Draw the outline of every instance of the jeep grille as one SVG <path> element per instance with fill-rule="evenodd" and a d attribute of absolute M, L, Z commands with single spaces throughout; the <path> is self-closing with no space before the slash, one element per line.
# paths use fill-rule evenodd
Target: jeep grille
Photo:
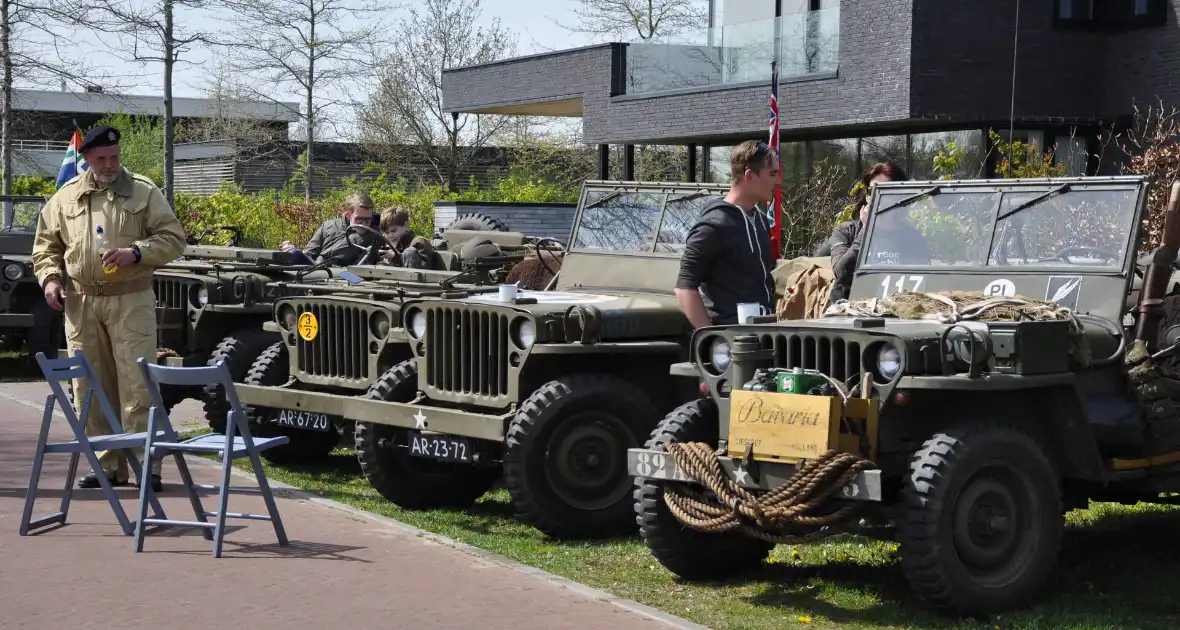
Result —
<path fill-rule="evenodd" d="M 313 302 L 293 304 L 298 315 L 311 311 L 318 322 L 318 335 L 309 343 L 296 334 L 297 371 L 307 376 L 332 378 L 369 379 L 369 366 L 368 353 L 369 337 L 368 322 L 370 314 L 369 310 L 359 306 Z"/>
<path fill-rule="evenodd" d="M 427 309 L 427 385 L 443 392 L 494 397 L 506 395 L 508 391 L 509 317 L 505 314 L 466 310 L 455 308 L 440 307 Z"/>
<path fill-rule="evenodd" d="M 783 368 L 798 368 L 818 370 L 837 380 L 853 385 L 849 380 L 853 377 L 859 378 L 864 369 L 862 363 L 862 343 L 855 341 L 850 341 L 840 337 L 830 337 L 821 333 L 778 333 L 760 336 L 762 348 L 774 350 L 773 366 Z"/>
<path fill-rule="evenodd" d="M 195 283 L 179 279 L 155 277 L 153 281 L 153 287 L 156 298 L 156 306 L 160 308 L 185 309 L 189 303 L 189 293 L 191 288 Z"/>

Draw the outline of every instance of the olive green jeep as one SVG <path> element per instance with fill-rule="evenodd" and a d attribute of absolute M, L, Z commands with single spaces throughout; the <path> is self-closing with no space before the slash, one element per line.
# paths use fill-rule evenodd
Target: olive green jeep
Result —
<path fill-rule="evenodd" d="M 1180 333 L 1180 296 L 1165 294 L 1176 287 L 1175 263 L 1180 237 L 1180 185 L 1174 188 L 1162 244 L 1144 269 L 1135 253 L 1145 231 L 1147 181 L 1140 176 L 879 183 L 873 198 L 849 300 L 830 305 L 823 318 L 780 321 L 763 315 L 735 325 L 701 328 L 691 336 L 691 364 L 673 367 L 707 393 L 669 413 L 642 447 L 628 451 L 628 472 L 635 476 L 634 507 L 642 536 L 657 562 L 684 579 L 719 579 L 758 566 L 776 543 L 804 543 L 846 531 L 900 540 L 901 569 L 915 594 L 941 612 L 968 615 L 995 613 L 1029 604 L 1054 571 L 1067 510 L 1087 508 L 1089 501 L 1172 502 L 1160 494 L 1180 491 L 1180 373 L 1173 359 Z"/>
<path fill-rule="evenodd" d="M 265 329 L 276 338 L 251 365 L 244 383 L 272 388 L 272 398 L 256 399 L 248 388 L 241 393 L 250 420 L 261 435 L 286 435 L 290 442 L 263 454 L 272 462 L 306 461 L 327 455 L 345 434 L 351 442 L 352 422 L 336 414 L 308 412 L 297 404 L 300 399 L 294 392 L 321 392 L 355 396 L 363 395 L 384 371 L 412 357 L 405 331 L 401 327 L 401 305 L 408 300 L 461 297 L 496 290 L 499 284 L 510 281 L 537 288 L 545 287 L 560 268 L 563 244 L 553 239 L 528 237 L 520 232 L 469 230 L 465 227 L 486 227 L 473 221 L 482 215 L 462 215 L 436 241 L 434 269 L 422 270 L 380 265 L 349 267 L 359 279 L 332 279 L 313 282 L 280 282 L 273 285 L 288 296 L 276 301 Z"/>
<path fill-rule="evenodd" d="M 405 353 L 359 367 L 372 382 L 363 397 L 324 392 L 293 392 L 242 386 L 242 400 L 285 406 L 291 414 L 355 420 L 355 444 L 365 478 L 387 499 L 407 509 L 471 504 L 502 476 L 518 511 L 527 521 L 551 536 L 586 537 L 622 534 L 635 530 L 629 496 L 632 483 L 625 466 L 626 448 L 639 446 L 665 412 L 699 394 L 694 383 L 669 376 L 669 365 L 687 359 L 688 324 L 672 291 L 687 233 L 711 197 L 725 194 L 726 187 L 712 184 L 591 181 L 584 184 L 564 259 L 552 289 L 539 291 L 496 291 L 470 295 L 406 300 L 400 310 Z"/>
<path fill-rule="evenodd" d="M 30 358 L 43 351 L 49 357 L 55 357 L 65 344 L 63 314 L 49 307 L 33 271 L 31 259 L 36 226 L 40 211 L 47 201 L 43 196 L 0 196 L 0 206 L 4 209 L 3 226 L 0 230 L 0 332 L 0 343 L 6 350 L 18 350 L 25 347 Z"/>

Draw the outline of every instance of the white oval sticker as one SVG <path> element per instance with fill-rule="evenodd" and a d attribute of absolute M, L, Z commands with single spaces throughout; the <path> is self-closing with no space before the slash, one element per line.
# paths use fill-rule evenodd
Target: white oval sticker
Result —
<path fill-rule="evenodd" d="M 984 293 L 986 297 L 1010 297 L 1015 295 L 1015 288 L 1014 283 L 1006 279 L 999 279 L 991 281 L 985 288 Z"/>

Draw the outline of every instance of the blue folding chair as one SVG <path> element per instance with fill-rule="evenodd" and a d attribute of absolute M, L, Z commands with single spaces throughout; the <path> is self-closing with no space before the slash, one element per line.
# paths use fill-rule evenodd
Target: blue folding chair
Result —
<path fill-rule="evenodd" d="M 34 455 L 32 470 L 19 530 L 20 536 L 26 536 L 32 530 L 55 524 L 65 524 L 72 496 L 80 455 L 85 455 L 89 465 L 99 481 L 102 493 L 110 505 L 125 535 L 133 535 L 134 525 L 128 519 L 111 483 L 102 469 L 96 451 L 128 449 L 131 470 L 136 471 L 141 486 L 149 485 L 142 482 L 149 478 L 140 468 L 131 448 L 146 446 L 148 433 L 144 432 L 129 434 L 124 432 L 121 423 L 83 351 L 77 349 L 73 358 L 47 359 L 42 351 L 35 354 L 35 358 L 52 392 L 46 399 L 42 425 Z M 59 510 L 55 513 L 34 519 L 33 512 L 44 456 L 50 453 L 69 453 L 71 457 Z M 98 400 L 103 415 L 109 423 L 111 434 L 100 436 L 86 436 L 85 431 L 86 420 L 94 397 Z M 48 439 L 55 406 L 59 406 L 74 435 L 73 441 L 49 443 Z M 85 378 L 89 381 L 77 412 L 62 383 L 69 383 L 76 378 Z M 160 515 L 164 511 L 154 496 L 151 502 L 155 514 Z"/>
<path fill-rule="evenodd" d="M 225 521 L 230 518 L 271 521 L 281 547 L 289 544 L 259 456 L 259 452 L 286 444 L 288 437 L 256 438 L 252 436 L 231 375 L 223 360 L 212 366 L 169 367 L 148 362 L 141 358 L 137 361 L 148 384 L 153 403 L 149 414 L 147 443 L 144 450 L 152 457 L 172 454 L 176 456 L 178 469 L 183 483 L 187 489 L 197 521 L 170 521 L 159 511 L 159 518 L 146 518 L 147 504 L 155 498 L 149 484 L 140 484 L 139 519 L 135 531 L 135 552 L 142 552 L 146 525 L 163 525 L 200 527 L 206 540 L 213 540 L 212 557 L 221 558 Z M 221 386 L 230 408 L 224 434 L 207 434 L 181 441 L 172 426 L 160 392 L 160 385 L 212 387 Z M 217 454 L 222 461 L 221 484 L 216 486 L 194 484 L 183 458 L 182 453 Z M 227 513 L 229 492 L 261 493 L 270 515 Z M 230 487 L 231 461 L 244 456 L 250 457 L 258 484 L 258 488 Z M 197 489 L 217 492 L 219 506 L 216 512 L 204 511 Z M 157 424 L 161 427 L 163 442 L 153 440 Z M 146 479 L 150 472 L 146 456 L 142 474 Z M 215 517 L 211 524 L 207 517 Z"/>

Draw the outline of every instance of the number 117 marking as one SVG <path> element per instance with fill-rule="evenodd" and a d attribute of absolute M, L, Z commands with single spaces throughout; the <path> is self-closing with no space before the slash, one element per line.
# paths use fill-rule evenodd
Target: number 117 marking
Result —
<path fill-rule="evenodd" d="M 917 275 L 901 275 L 891 285 L 896 288 L 895 293 L 905 291 L 905 284 L 907 281 L 912 283 L 911 292 L 917 292 L 922 284 L 925 276 Z M 892 276 L 887 274 L 881 282 L 882 290 L 882 298 L 888 297 L 890 292 Z"/>

